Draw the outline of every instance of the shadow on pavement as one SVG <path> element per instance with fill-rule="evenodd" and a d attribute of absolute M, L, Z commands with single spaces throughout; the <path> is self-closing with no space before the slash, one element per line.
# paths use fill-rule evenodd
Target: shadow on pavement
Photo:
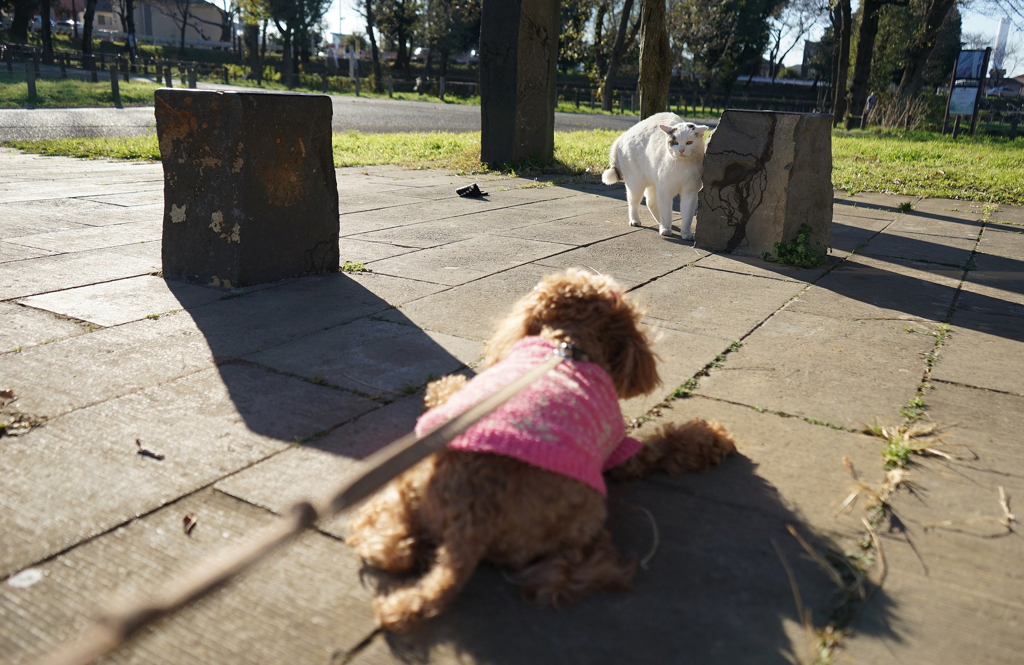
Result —
<path fill-rule="evenodd" d="M 793 592 L 785 568 L 772 542 L 777 544 L 794 573 L 804 607 L 812 612 L 813 623 L 821 628 L 843 602 L 836 589 L 784 528 L 790 523 L 821 551 L 829 546 L 785 506 L 776 489 L 755 474 L 756 465 L 739 454 L 706 474 L 673 479 L 663 476 L 609 487 L 610 527 L 624 556 L 651 557 L 647 570 L 637 568 L 635 591 L 592 596 L 559 610 L 527 604 L 496 568 L 482 565 L 447 613 L 405 636 L 386 636 L 386 646 L 400 662 L 425 662 L 445 653 L 443 660 L 497 663 L 579 663 L 588 665 L 634 663 L 759 663 L 808 662 L 808 637 L 798 618 Z M 892 605 L 881 589 L 869 601 L 885 617 Z"/>

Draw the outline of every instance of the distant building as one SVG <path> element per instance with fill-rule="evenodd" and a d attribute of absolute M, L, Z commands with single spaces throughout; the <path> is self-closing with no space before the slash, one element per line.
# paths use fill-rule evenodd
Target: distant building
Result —
<path fill-rule="evenodd" d="M 134 0 L 134 11 L 135 35 L 140 42 L 174 46 L 180 42 L 183 11 L 186 3 L 173 0 Z M 205 48 L 232 48 L 231 37 L 234 28 L 229 15 L 220 8 L 205 0 L 191 0 L 188 4 L 188 18 L 185 28 L 186 46 Z M 126 29 L 121 20 L 121 10 L 123 6 L 118 0 L 97 0 L 93 23 L 94 38 L 105 40 L 124 40 Z M 85 0 L 58 0 L 53 7 L 54 19 L 58 21 L 73 19 L 79 23 L 79 30 L 84 22 Z"/>
<path fill-rule="evenodd" d="M 815 42 L 804 40 L 803 56 L 800 70 L 802 79 L 807 79 L 815 76 L 815 71 L 809 63 L 820 52 L 821 46 L 821 42 Z"/>

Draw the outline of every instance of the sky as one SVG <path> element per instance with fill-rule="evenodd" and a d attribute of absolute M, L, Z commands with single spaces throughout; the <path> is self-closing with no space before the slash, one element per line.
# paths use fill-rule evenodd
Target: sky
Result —
<path fill-rule="evenodd" d="M 331 32 L 339 32 L 343 34 L 348 34 L 355 31 L 365 32 L 365 23 L 363 19 L 355 9 L 353 0 L 335 0 L 325 17 Z M 992 19 L 965 9 L 961 11 L 963 19 L 962 32 L 982 32 L 991 36 L 993 47 L 998 25 L 998 19 Z M 785 66 L 799 65 L 802 58 L 802 49 L 799 45 L 790 52 L 784 62 Z M 1024 35 L 1010 27 L 1009 41 L 1017 40 L 1024 41 Z M 1015 71 L 1007 73 L 1009 77 L 1024 75 L 1024 60 Z M 816 40 L 824 29 L 823 25 L 816 33 L 812 33 L 811 38 Z M 855 11 L 859 3 L 855 0 L 851 3 Z M 790 45 L 784 44 L 783 51 Z"/>

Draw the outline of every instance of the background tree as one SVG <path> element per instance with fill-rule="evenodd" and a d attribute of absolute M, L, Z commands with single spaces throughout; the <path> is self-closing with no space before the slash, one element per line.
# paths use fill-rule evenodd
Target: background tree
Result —
<path fill-rule="evenodd" d="M 10 39 L 17 43 L 26 43 L 28 40 L 28 31 L 32 13 L 35 4 L 34 0 L 12 0 L 13 10 L 12 20 L 9 30 Z"/>
<path fill-rule="evenodd" d="M 637 15 L 630 28 L 630 19 L 634 4 L 634 0 L 623 0 L 617 17 L 610 11 L 611 7 L 602 14 L 601 18 L 618 19 L 612 24 L 618 26 L 614 34 L 614 40 L 606 58 L 606 68 L 603 75 L 604 79 L 601 91 L 602 109 L 611 112 L 613 105 L 614 84 L 623 55 L 636 39 L 640 26 L 640 19 Z M 595 39 L 595 50 L 599 43 Z M 603 29 L 602 34 L 607 33 Z"/>
<path fill-rule="evenodd" d="M 370 41 L 373 72 L 373 79 L 372 86 L 374 91 L 379 93 L 383 91 L 383 83 L 379 52 L 376 36 L 376 21 L 375 10 L 376 0 L 361 0 L 360 7 L 363 16 L 366 22 L 366 34 Z"/>
<path fill-rule="evenodd" d="M 93 24 L 95 17 L 95 12 L 97 0 L 86 0 L 84 16 L 83 17 L 82 48 L 83 54 L 92 54 L 92 44 Z"/>
<path fill-rule="evenodd" d="M 250 79 L 256 80 L 258 84 L 262 83 L 264 65 L 265 47 L 261 50 L 260 40 L 261 26 L 265 43 L 266 25 L 270 17 L 270 8 L 267 0 L 242 0 L 237 4 L 240 19 L 243 25 L 243 41 L 245 45 L 245 53 Z"/>
<path fill-rule="evenodd" d="M 268 0 L 268 8 L 269 14 L 282 39 L 282 76 L 289 87 L 293 86 L 297 69 L 295 54 L 295 39 L 304 39 L 306 43 L 313 27 L 319 23 L 330 6 L 332 0 Z"/>
<path fill-rule="evenodd" d="M 418 8 L 416 0 L 379 0 L 377 15 L 377 22 L 381 32 L 393 46 L 396 53 L 396 58 L 392 69 L 403 71 L 405 78 L 412 78 L 411 65 L 411 40 L 418 26 L 419 19 Z"/>
<path fill-rule="evenodd" d="M 907 6 L 910 0 L 863 0 L 860 9 L 860 25 L 856 45 L 856 59 L 847 97 L 847 111 L 845 126 L 849 130 L 859 124 L 867 97 L 876 37 L 883 8 L 887 5 Z"/>
<path fill-rule="evenodd" d="M 40 0 L 40 20 L 41 18 L 40 32 L 43 50 L 43 61 L 47 64 L 53 64 L 53 54 L 52 33 L 50 21 L 51 5 L 50 0 Z"/>
<path fill-rule="evenodd" d="M 640 100 L 640 117 L 643 119 L 665 110 L 668 105 L 668 94 L 672 68 L 671 53 L 666 24 L 666 13 L 665 0 L 642 0 L 641 13 L 638 89 Z"/>
<path fill-rule="evenodd" d="M 926 0 L 922 5 L 921 17 L 913 32 L 913 37 L 905 57 L 905 63 L 899 84 L 898 92 L 899 96 L 913 96 L 919 92 L 924 82 L 927 62 L 936 44 L 940 29 L 947 23 L 950 16 L 955 12 L 956 0 Z M 960 19 L 957 11 L 956 18 Z"/>
<path fill-rule="evenodd" d="M 786 0 L 681 0 L 676 6 L 681 15 L 678 22 L 679 31 L 674 37 L 684 42 L 692 58 L 692 68 L 695 74 L 703 80 L 705 103 L 710 105 L 716 89 L 723 88 L 727 91 L 726 104 L 738 75 L 759 67 L 769 42 L 769 22 Z"/>
<path fill-rule="evenodd" d="M 134 19 L 134 11 L 135 9 L 134 0 L 115 0 L 113 4 L 115 9 L 118 13 L 122 25 L 125 29 L 125 49 L 132 63 L 135 63 L 136 53 L 136 33 Z"/>
<path fill-rule="evenodd" d="M 768 50 L 769 74 L 773 83 L 782 67 L 782 63 L 792 50 L 803 43 L 810 31 L 818 25 L 828 9 L 823 0 L 790 0 L 788 3 L 776 9 L 769 22 L 769 46 Z M 789 43 L 788 49 L 782 50 L 783 43 Z"/>
<path fill-rule="evenodd" d="M 847 91 L 849 72 L 849 61 L 852 33 L 852 12 L 850 0 L 835 0 L 830 11 L 834 37 L 833 43 L 834 49 L 832 67 L 833 75 L 832 84 L 834 97 L 833 102 L 833 126 L 837 126 L 842 121 L 846 114 L 847 102 Z"/>

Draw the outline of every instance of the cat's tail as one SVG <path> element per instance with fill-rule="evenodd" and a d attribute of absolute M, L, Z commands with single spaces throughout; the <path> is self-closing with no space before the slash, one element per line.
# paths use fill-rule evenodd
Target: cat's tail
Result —
<path fill-rule="evenodd" d="M 602 182 L 607 185 L 612 185 L 623 180 L 617 165 L 617 155 L 618 139 L 616 139 L 610 150 L 609 159 L 610 165 L 608 169 L 603 172 L 602 177 Z"/>

